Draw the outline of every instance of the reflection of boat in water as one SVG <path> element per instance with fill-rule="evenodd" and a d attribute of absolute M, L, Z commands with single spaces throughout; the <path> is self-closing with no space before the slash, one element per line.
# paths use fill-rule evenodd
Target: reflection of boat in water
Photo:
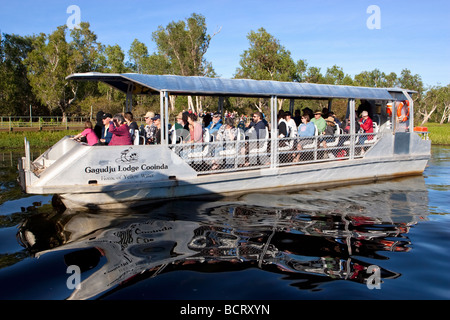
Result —
<path fill-rule="evenodd" d="M 82 279 L 81 287 L 72 292 L 70 299 L 87 299 L 104 295 L 141 280 L 180 270 L 193 270 L 205 272 L 218 272 L 258 267 L 262 270 L 284 274 L 297 281 L 300 288 L 313 286 L 336 279 L 353 281 L 366 284 L 371 274 L 367 270 L 376 260 L 381 272 L 381 279 L 394 278 L 401 276 L 394 271 L 383 268 L 384 252 L 407 252 L 412 244 L 407 235 L 411 227 L 420 220 L 427 211 L 427 194 L 423 177 L 417 177 L 357 186 L 336 188 L 333 192 L 314 190 L 305 193 L 251 194 L 212 202 L 196 201 L 177 201 L 162 203 L 149 210 L 141 209 L 133 213 L 107 213 L 93 214 L 67 211 L 55 220 L 47 219 L 47 224 L 59 226 L 50 228 L 52 234 L 38 234 L 42 229 L 42 221 L 38 224 L 31 220 L 24 222 L 19 232 L 22 243 L 38 257 L 57 252 L 63 252 L 66 265 L 79 265 L 82 273 L 91 270 L 88 276 Z M 58 237 L 60 243 L 53 248 L 46 238 L 54 240 Z"/>
<path fill-rule="evenodd" d="M 266 81 L 134 74 L 110 74 L 88 73 L 70 75 L 67 80 L 80 81 L 102 81 L 127 94 L 127 112 L 131 107 L 132 94 L 160 95 L 161 131 L 161 145 L 140 145 L 138 140 L 131 146 L 90 146 L 65 137 L 32 162 L 27 141 L 26 154 L 19 162 L 19 179 L 24 190 L 31 194 L 57 194 L 67 208 L 93 208 L 132 207 L 146 201 L 214 194 L 225 194 L 277 188 L 287 186 L 308 187 L 322 185 L 346 184 L 422 174 L 430 157 L 431 141 L 422 139 L 412 129 L 414 111 L 411 97 L 412 91 L 396 88 L 376 88 L 307 84 L 291 82 Z M 173 131 L 169 133 L 169 96 L 184 95 L 208 96 L 218 99 L 218 111 L 223 112 L 225 98 L 246 97 L 270 100 L 269 125 L 257 133 L 250 129 L 243 134 L 237 134 L 235 140 L 225 142 L 212 140 L 209 130 L 204 130 L 203 141 L 195 144 L 187 143 L 175 143 L 181 135 Z M 347 132 L 337 126 L 333 135 L 326 136 L 316 130 L 316 135 L 307 138 L 294 136 L 279 138 L 278 129 L 278 101 L 289 99 L 292 110 L 296 100 L 316 100 L 318 105 L 326 101 L 331 112 L 334 100 L 347 103 L 347 115 L 353 115 L 362 107 L 373 117 L 374 123 L 366 133 L 357 132 L 355 118 L 351 116 Z M 398 118 L 398 112 L 408 102 L 410 119 Z M 361 101 L 361 105 L 356 109 L 356 101 Z"/>

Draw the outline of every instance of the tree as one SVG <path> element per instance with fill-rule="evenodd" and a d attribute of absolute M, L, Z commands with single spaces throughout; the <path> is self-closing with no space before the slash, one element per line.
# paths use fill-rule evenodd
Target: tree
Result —
<path fill-rule="evenodd" d="M 247 35 L 250 45 L 249 49 L 244 51 L 239 62 L 240 66 L 236 71 L 235 78 L 246 78 L 258 80 L 293 81 L 299 81 L 298 72 L 305 65 L 300 62 L 296 64 L 291 57 L 290 52 L 281 45 L 279 41 L 270 34 L 264 28 L 260 28 L 257 32 L 252 31 Z M 260 111 L 264 113 L 263 109 L 268 107 L 266 100 L 258 99 L 258 103 L 255 103 L 255 107 Z M 279 99 L 278 104 L 280 110 L 282 108 L 284 99 Z"/>
<path fill-rule="evenodd" d="M 3 37 L 0 33 L 0 113 L 6 115 L 24 115 L 28 114 L 30 105 L 37 107 L 39 106 L 33 93 L 29 82 L 27 78 L 27 70 L 24 61 L 32 49 L 32 44 L 33 38 L 28 36 L 26 37 L 15 35 L 4 34 Z"/>
<path fill-rule="evenodd" d="M 302 63 L 295 64 L 289 51 L 282 46 L 279 41 L 267 32 L 264 28 L 260 28 L 257 32 L 251 31 L 247 37 L 250 43 L 250 47 L 241 55 L 240 66 L 236 72 L 235 78 L 246 78 L 258 80 L 295 81 L 299 81 L 297 67 L 302 68 Z"/>
<path fill-rule="evenodd" d="M 158 55 L 153 57 L 150 65 L 158 60 L 164 60 L 160 57 L 164 57 L 168 63 L 162 64 L 169 66 L 167 73 L 185 76 L 207 76 L 214 77 L 215 73 L 211 63 L 207 62 L 204 57 L 209 47 L 211 39 L 215 34 L 211 36 L 207 32 L 205 17 L 194 12 L 186 21 L 171 22 L 165 28 L 161 26 L 153 33 L 153 39 L 157 45 Z M 188 99 L 189 108 L 200 110 L 200 102 L 197 98 L 196 109 L 194 106 L 191 95 Z M 174 98 L 171 100 L 172 110 L 174 110 Z"/>
<path fill-rule="evenodd" d="M 450 122 L 450 84 L 445 87 L 436 86 L 430 88 L 427 92 L 423 102 L 418 109 L 418 114 L 424 117 L 421 125 L 429 121 L 434 113 L 436 113 L 435 120 L 440 122 L 442 125 L 445 121 Z"/>
<path fill-rule="evenodd" d="M 86 93 L 86 88 L 93 85 L 91 84 L 65 80 L 67 76 L 77 72 L 96 71 L 98 66 L 99 57 L 98 53 L 100 45 L 96 40 L 96 36 L 90 31 L 88 23 L 80 23 L 80 29 L 75 29 L 71 33 L 73 39 L 70 43 L 66 41 L 66 33 L 67 29 L 66 25 L 58 27 L 51 35 L 46 35 L 42 33 L 33 40 L 33 49 L 30 53 L 25 61 L 28 71 L 28 77 L 34 93 L 38 99 L 52 111 L 59 109 L 64 117 L 71 103 L 82 93 Z"/>
<path fill-rule="evenodd" d="M 131 45 L 131 46 L 128 52 L 128 56 L 129 56 L 131 61 L 131 65 L 130 68 L 134 71 L 138 73 L 143 73 L 144 67 L 146 63 L 146 61 L 149 57 L 147 46 L 143 43 L 135 39 Z"/>
<path fill-rule="evenodd" d="M 170 64 L 172 73 L 184 76 L 214 76 L 214 71 L 204 57 L 209 47 L 212 36 L 208 34 L 204 16 L 194 13 L 185 21 L 171 22 L 165 28 L 161 26 L 153 33 L 153 39 L 157 45 L 158 53 L 166 57 Z"/>

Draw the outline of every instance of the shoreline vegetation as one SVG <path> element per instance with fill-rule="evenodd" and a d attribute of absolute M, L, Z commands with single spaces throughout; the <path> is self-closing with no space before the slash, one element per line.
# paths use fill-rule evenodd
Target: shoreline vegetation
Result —
<path fill-rule="evenodd" d="M 30 146 L 34 148 L 49 148 L 66 135 L 76 135 L 80 130 L 60 130 L 58 131 L 47 131 L 25 132 L 0 132 L 0 150 L 23 149 L 24 147 L 24 138 L 26 137 L 30 143 Z M 427 123 L 421 126 L 424 127 L 428 127 L 429 139 L 432 140 L 432 145 L 450 145 L 450 123 L 443 124 L 435 123 Z"/>

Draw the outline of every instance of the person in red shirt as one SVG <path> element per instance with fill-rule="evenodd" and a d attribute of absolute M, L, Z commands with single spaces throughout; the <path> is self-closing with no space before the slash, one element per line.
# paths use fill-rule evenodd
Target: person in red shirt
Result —
<path fill-rule="evenodd" d="M 359 122 L 360 126 L 364 133 L 373 133 L 373 122 L 371 118 L 369 116 L 367 111 L 362 111 L 361 116 L 361 118 Z M 359 143 L 364 145 L 364 141 L 373 139 L 373 135 L 361 135 L 360 138 Z"/>
<path fill-rule="evenodd" d="M 116 114 L 114 117 L 112 122 L 110 122 L 109 126 L 109 130 L 112 134 L 112 136 L 111 140 L 108 145 L 132 145 L 131 134 L 130 136 L 129 128 L 122 114 Z"/>

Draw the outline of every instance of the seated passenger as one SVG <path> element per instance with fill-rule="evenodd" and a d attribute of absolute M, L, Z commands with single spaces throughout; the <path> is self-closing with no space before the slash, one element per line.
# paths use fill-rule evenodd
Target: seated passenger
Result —
<path fill-rule="evenodd" d="M 161 144 L 161 119 L 159 114 L 156 114 L 152 119 L 154 125 L 156 129 L 154 136 L 153 143 L 154 144 Z"/>
<path fill-rule="evenodd" d="M 297 136 L 297 130 L 298 126 L 292 116 L 290 111 L 286 111 L 285 114 L 285 119 L 287 123 L 288 127 L 288 137 L 292 137 Z M 300 119 L 301 121 L 301 118 Z"/>
<path fill-rule="evenodd" d="M 102 130 L 101 137 L 98 144 L 101 145 L 107 145 L 109 144 L 112 137 L 112 133 L 110 132 L 109 131 L 109 126 L 112 120 L 112 115 L 109 113 L 105 113 L 102 117 L 103 126 Z"/>
<path fill-rule="evenodd" d="M 107 145 L 132 145 L 131 136 L 129 130 L 129 128 L 125 121 L 124 117 L 120 114 L 116 114 L 113 119 L 109 126 L 109 130 L 112 134 L 111 142 Z"/>
<path fill-rule="evenodd" d="M 265 139 L 265 132 L 266 124 L 263 120 L 263 116 L 261 112 L 255 112 L 253 115 L 252 120 L 249 125 L 248 129 L 246 132 L 246 139 L 252 140 L 255 139 Z"/>
<path fill-rule="evenodd" d="M 203 142 L 203 131 L 201 123 L 200 124 L 197 120 L 197 116 L 193 113 L 188 114 L 188 119 L 189 127 L 190 137 L 188 142 L 192 143 L 196 143 Z"/>
<path fill-rule="evenodd" d="M 124 115 L 125 120 L 129 128 L 132 141 L 134 141 L 135 137 L 135 130 L 137 130 L 139 129 L 137 124 L 134 120 L 133 114 L 130 112 L 126 112 Z"/>
<path fill-rule="evenodd" d="M 335 140 L 334 139 L 332 136 L 334 136 L 336 131 L 336 124 L 333 117 L 330 116 L 325 120 L 327 124 L 327 126 L 324 132 L 324 135 L 328 137 L 320 137 L 319 140 L 321 145 L 325 148 L 327 148 L 327 142 L 331 142 Z"/>
<path fill-rule="evenodd" d="M 314 112 L 314 118 L 310 121 L 312 122 L 317 126 L 318 132 L 319 135 L 323 134 L 323 133 L 325 130 L 327 125 L 325 120 L 322 116 L 322 112 L 321 111 L 318 111 Z"/>
<path fill-rule="evenodd" d="M 87 143 L 92 146 L 98 143 L 99 140 L 93 128 L 91 121 L 87 120 L 89 121 L 85 121 L 85 129 L 80 133 L 73 137 L 72 139 L 77 140 L 81 140 L 79 139 L 85 138 Z"/>
<path fill-rule="evenodd" d="M 281 139 L 288 137 L 289 133 L 288 134 L 289 130 L 288 125 L 285 119 L 285 112 L 282 110 L 280 110 L 278 114 L 278 128 L 277 126 L 278 132 L 278 138 Z M 279 146 L 282 147 L 286 146 L 287 144 L 288 143 L 284 140 L 282 140 L 279 142 Z"/>
<path fill-rule="evenodd" d="M 155 117 L 155 113 L 150 111 L 149 113 L 148 111 L 144 117 L 146 124 L 141 133 L 144 137 L 144 144 L 153 144 L 155 139 L 156 127 L 153 122 L 152 118 Z"/>
<path fill-rule="evenodd" d="M 225 118 L 225 124 L 221 126 L 221 127 L 217 134 L 216 139 L 217 142 L 221 142 L 225 143 L 217 146 L 214 150 L 214 156 L 219 156 L 219 151 L 234 149 L 236 144 L 232 143 L 226 143 L 237 140 L 238 129 L 235 127 L 233 118 Z M 214 160 L 213 160 L 211 169 L 214 170 L 218 168 L 219 164 Z"/>
<path fill-rule="evenodd" d="M 359 124 L 364 133 L 373 133 L 373 122 L 371 118 L 369 116 L 367 111 L 362 111 L 361 116 L 362 117 L 359 122 Z M 373 139 L 373 135 L 362 135 L 361 137 L 360 135 L 359 143 L 363 145 L 366 140 L 371 140 Z"/>
<path fill-rule="evenodd" d="M 302 122 L 298 128 L 298 137 L 300 138 L 297 144 L 297 150 L 302 150 L 304 146 L 312 143 L 313 141 L 314 140 L 306 137 L 314 137 L 315 133 L 315 127 L 314 123 L 310 121 L 310 116 L 307 114 L 302 114 L 304 115 L 300 118 Z M 295 157 L 294 158 L 294 162 L 298 162 L 300 158 L 300 153 L 297 153 Z"/>
<path fill-rule="evenodd" d="M 212 120 L 206 128 L 208 129 L 211 135 L 216 136 L 217 133 L 219 129 L 222 125 L 223 124 L 222 122 L 221 115 L 219 112 L 215 112 L 212 118 Z"/>

